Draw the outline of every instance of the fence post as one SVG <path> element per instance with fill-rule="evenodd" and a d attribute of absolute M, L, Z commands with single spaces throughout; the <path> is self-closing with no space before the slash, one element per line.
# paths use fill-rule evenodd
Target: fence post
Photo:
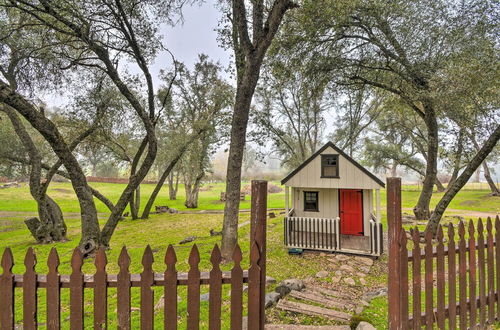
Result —
<path fill-rule="evenodd" d="M 400 301 L 401 293 L 401 283 L 400 279 L 401 271 L 400 242 L 400 238 L 402 225 L 401 218 L 401 178 L 392 177 L 387 179 L 387 211 L 389 255 L 389 259 L 388 263 L 389 269 L 388 283 L 389 317 L 389 330 L 402 329 L 402 310 Z"/>
<path fill-rule="evenodd" d="M 255 241 L 259 248 L 260 255 L 259 264 L 261 273 L 260 274 L 260 287 L 259 304 L 260 308 L 259 319 L 260 329 L 264 329 L 265 315 L 265 295 L 266 273 L 266 240 L 267 192 L 267 181 L 261 180 L 252 180 L 251 185 L 251 220 L 250 241 L 251 247 Z"/>

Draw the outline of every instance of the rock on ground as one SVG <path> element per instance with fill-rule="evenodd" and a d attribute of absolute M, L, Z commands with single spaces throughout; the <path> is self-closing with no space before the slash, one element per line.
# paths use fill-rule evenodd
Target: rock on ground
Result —
<path fill-rule="evenodd" d="M 361 322 L 360 322 L 356 328 L 356 330 L 376 330 L 376 328 L 368 322 L 363 321 Z"/>
<path fill-rule="evenodd" d="M 324 278 L 328 276 L 329 274 L 329 272 L 324 270 L 323 271 L 319 271 L 316 275 L 317 278 Z"/>
<path fill-rule="evenodd" d="M 267 308 L 275 304 L 281 297 L 280 293 L 274 292 L 270 292 L 265 295 L 265 308 Z"/>

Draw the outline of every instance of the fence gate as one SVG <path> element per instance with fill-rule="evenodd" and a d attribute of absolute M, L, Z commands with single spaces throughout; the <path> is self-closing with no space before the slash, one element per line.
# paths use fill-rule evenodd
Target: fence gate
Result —
<path fill-rule="evenodd" d="M 208 312 L 208 327 L 215 330 L 221 328 L 222 285 L 230 286 L 229 308 L 231 329 L 243 329 L 244 296 L 243 283 L 248 283 L 248 329 L 264 329 L 264 292 L 265 286 L 267 186 L 267 181 L 252 181 L 251 203 L 250 266 L 247 271 L 241 268 L 242 254 L 240 247 L 236 245 L 233 256 L 233 268 L 226 272 L 221 271 L 220 266 L 222 260 L 219 248 L 215 245 L 209 258 L 212 266 L 210 272 L 203 272 L 199 270 L 200 256 L 196 243 L 192 248 L 188 260 L 189 272 L 181 273 L 176 270 L 177 257 L 174 248 L 170 245 L 164 254 L 164 273 L 153 272 L 153 253 L 151 248 L 147 245 L 142 258 L 143 271 L 139 274 L 129 274 L 130 259 L 126 247 L 122 249 L 118 262 L 120 270 L 117 274 L 107 274 L 106 269 L 107 260 L 105 249 L 98 250 L 95 259 L 96 272 L 92 274 L 83 274 L 81 268 L 84 261 L 78 248 L 74 250 L 71 261 L 72 274 L 60 274 L 57 269 L 60 263 L 57 250 L 53 247 L 48 258 L 48 274 L 39 274 L 34 271 L 37 261 L 32 247 L 28 249 L 24 262 L 26 270 L 24 274 L 12 274 L 14 260 L 10 248 L 4 249 L 1 263 L 3 272 L 0 276 L 0 330 L 14 329 L 16 317 L 16 290 L 22 290 L 22 324 L 24 329 L 36 329 L 38 325 L 38 292 L 45 289 L 46 303 L 46 329 L 59 329 L 61 325 L 61 290 L 69 290 L 69 311 L 69 325 L 71 329 L 82 329 L 87 326 L 84 311 L 84 296 L 89 293 L 93 293 L 93 328 L 98 329 L 108 328 L 108 309 L 117 313 L 117 324 L 119 329 L 131 329 L 131 312 L 132 288 L 138 288 L 138 297 L 140 301 L 140 329 L 154 329 L 154 287 L 162 287 L 164 295 L 164 308 L 158 312 L 163 313 L 163 328 L 168 329 L 178 329 L 177 291 L 180 286 L 187 286 L 187 329 L 200 329 L 200 286 L 208 286 L 209 293 Z M 108 304 L 108 291 L 109 287 L 116 288 L 117 303 L 115 307 Z"/>
<path fill-rule="evenodd" d="M 471 219 L 468 224 L 460 221 L 457 227 L 450 223 L 445 226 L 439 226 L 434 240 L 431 232 L 426 232 L 422 238 L 417 227 L 407 232 L 402 228 L 401 217 L 401 178 L 387 178 L 387 210 L 389 233 L 389 329 L 435 329 L 484 329 L 500 320 L 500 244 L 496 244 L 500 239 L 500 220 L 498 215 L 494 221 L 488 217 L 484 223 L 480 218 L 475 226 Z"/>

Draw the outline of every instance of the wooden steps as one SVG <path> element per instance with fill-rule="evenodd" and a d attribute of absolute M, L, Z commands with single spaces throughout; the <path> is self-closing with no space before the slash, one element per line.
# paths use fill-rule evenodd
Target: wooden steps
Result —
<path fill-rule="evenodd" d="M 307 290 L 305 291 L 296 291 L 294 290 L 289 293 L 290 297 L 297 299 L 311 302 L 320 304 L 328 308 L 353 311 L 355 305 L 351 302 L 331 297 L 328 298 L 321 294 L 316 292 Z"/>
<path fill-rule="evenodd" d="M 276 307 L 279 309 L 286 311 L 304 314 L 312 316 L 317 316 L 331 319 L 340 322 L 346 323 L 350 321 L 351 314 L 327 308 L 297 302 L 293 302 L 286 299 L 281 299 L 278 303 Z"/>

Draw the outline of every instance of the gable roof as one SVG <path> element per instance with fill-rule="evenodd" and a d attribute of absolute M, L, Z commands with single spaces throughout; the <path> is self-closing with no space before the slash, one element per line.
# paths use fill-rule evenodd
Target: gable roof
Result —
<path fill-rule="evenodd" d="M 329 141 L 299 166 L 285 177 L 281 182 L 282 185 L 286 183 L 290 179 L 307 165 L 329 147 L 333 148 L 340 155 L 347 159 L 350 162 L 367 175 L 377 183 L 383 187 L 385 187 L 384 182 L 353 159 L 330 141 Z"/>

